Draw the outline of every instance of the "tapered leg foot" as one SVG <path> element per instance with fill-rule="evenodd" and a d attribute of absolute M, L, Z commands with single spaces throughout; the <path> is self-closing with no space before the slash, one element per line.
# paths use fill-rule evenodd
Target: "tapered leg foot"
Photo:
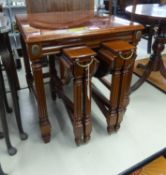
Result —
<path fill-rule="evenodd" d="M 85 138 L 84 136 L 84 143 L 88 143 L 89 142 L 91 137 L 90 136 L 86 136 Z"/>
<path fill-rule="evenodd" d="M 119 123 L 116 127 L 115 125 L 115 131 L 118 131 L 120 129 L 120 125 Z"/>
<path fill-rule="evenodd" d="M 75 139 L 75 142 L 77 146 L 80 146 L 81 142 L 81 139 Z"/>
<path fill-rule="evenodd" d="M 82 142 L 83 134 L 83 126 L 81 122 L 80 121 L 78 122 L 77 123 L 74 127 L 74 128 L 75 142 L 78 147 Z"/>
<path fill-rule="evenodd" d="M 108 134 L 110 134 L 111 135 L 114 130 L 114 127 L 112 126 L 108 126 L 107 129 Z"/>

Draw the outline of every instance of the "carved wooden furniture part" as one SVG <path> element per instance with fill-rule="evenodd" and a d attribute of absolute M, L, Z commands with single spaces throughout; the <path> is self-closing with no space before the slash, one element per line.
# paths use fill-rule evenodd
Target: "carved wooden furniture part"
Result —
<path fill-rule="evenodd" d="M 56 12 L 61 11 L 71 11 L 82 10 L 80 11 L 89 10 L 93 10 L 94 8 L 94 0 L 84 0 L 80 1 L 76 0 L 63 0 L 59 1 L 53 0 L 46 0 L 48 1 L 42 0 L 38 0 L 34 1 L 30 0 L 26 0 L 27 10 L 30 19 L 30 14 L 32 14 L 32 17 L 34 13 L 44 13 L 52 12 L 52 13 Z M 30 67 L 26 65 L 29 65 L 26 52 L 25 54 L 24 52 L 24 60 L 26 68 L 26 76 L 29 87 L 30 89 L 30 85 L 33 80 L 33 78 L 31 75 Z M 54 61 L 57 56 L 55 57 L 56 52 L 54 52 L 52 56 L 49 52 L 49 55 L 50 75 L 52 75 L 52 72 L 55 72 L 53 65 L 55 65 Z M 41 122 L 43 126 L 43 132 L 50 132 L 50 127 L 48 123 L 49 122 L 42 119 L 41 119 L 40 123 Z M 65 79 L 64 80 L 65 83 L 66 79 L 64 72 L 66 71 L 64 66 L 60 59 L 57 60 L 60 62 L 61 72 L 61 79 Z M 63 21 L 62 16 L 57 16 L 57 17 L 52 14 L 49 17 L 47 16 L 49 23 L 51 23 L 50 19 L 51 20 L 56 21 L 54 20 Z M 52 87 L 54 85 L 53 81 L 50 81 L 51 93 L 53 99 L 55 100 L 56 96 L 56 95 Z M 38 47 L 37 44 L 34 48 L 33 46 L 33 53 L 40 49 L 36 47 Z M 24 49 L 25 50 L 26 50 L 26 46 L 23 40 L 22 38 L 22 45 Z M 52 25 L 44 26 L 46 27 L 50 29 L 51 29 L 51 26 L 54 28 L 54 23 L 52 23 Z M 44 142 L 48 142 L 50 136 L 47 136 L 44 140 L 46 141 Z M 71 19 L 71 23 L 76 17 L 77 16 L 73 16 Z M 32 19 L 31 24 L 32 27 L 33 25 L 33 20 L 38 20 L 36 19 Z M 42 113 L 41 116 L 45 116 L 46 110 L 44 113 L 40 112 Z M 64 25 L 59 25 L 59 28 L 64 27 Z M 79 22 L 79 20 L 77 18 L 75 21 Z M 56 17 L 58 19 L 53 19 Z M 47 19 L 45 24 L 46 24 L 47 23 Z M 57 23 L 56 26 L 58 27 Z M 70 23 L 69 21 L 68 25 Z M 76 24 L 79 25 L 79 23 Z"/>
<path fill-rule="evenodd" d="M 101 91 L 97 90 L 97 88 L 93 87 L 93 97 L 95 101 L 103 113 L 106 118 L 107 124 L 107 129 L 108 133 L 112 133 L 112 131 L 117 130 L 119 129 L 121 121 L 122 121 L 129 99 L 128 94 L 129 89 L 131 80 L 131 76 L 135 58 L 136 57 L 135 46 L 131 45 L 126 41 L 116 40 L 114 41 L 106 42 L 102 43 L 102 47 L 99 49 L 98 54 L 98 60 L 99 58 L 101 64 L 98 71 L 101 72 L 96 74 L 96 75 L 110 91 L 110 95 L 109 99 L 105 97 L 104 96 Z M 112 84 L 110 85 L 101 77 L 111 73 L 112 75 Z M 107 70 L 104 72 L 103 70 Z"/>
<path fill-rule="evenodd" d="M 92 128 L 91 109 L 91 79 L 95 72 L 97 68 L 97 64 L 98 62 L 95 57 L 96 53 L 92 50 L 86 46 L 79 46 L 81 47 L 76 47 L 64 49 L 63 52 L 65 56 L 65 61 L 67 58 L 66 64 L 68 64 L 73 75 L 73 105 L 68 108 L 69 102 L 70 101 L 68 98 L 68 102 L 64 99 L 67 109 L 71 115 L 71 120 L 73 123 L 75 138 L 76 144 L 80 144 L 81 140 L 81 138 L 83 138 L 85 142 L 89 141 Z"/>
<path fill-rule="evenodd" d="M 31 89 L 34 89 L 37 100 L 38 107 L 39 111 L 39 116 L 41 131 L 42 136 L 45 142 L 49 142 L 51 133 L 50 128 L 50 124 L 48 118 L 44 88 L 43 81 L 42 68 L 41 61 L 41 57 L 45 55 L 50 55 L 60 53 L 62 49 L 68 47 L 72 47 L 81 45 L 85 45 L 91 48 L 99 48 L 102 42 L 111 40 L 120 39 L 120 38 L 129 42 L 136 46 L 140 38 L 138 34 L 143 28 L 143 26 L 136 23 L 132 24 L 128 21 L 118 18 L 109 16 L 105 17 L 99 17 L 94 15 L 94 11 L 87 10 L 83 13 L 80 11 L 71 11 L 44 13 L 40 13 L 25 15 L 17 15 L 16 18 L 17 24 L 22 35 L 22 40 L 24 51 L 24 57 L 26 69 L 26 75 L 28 84 Z M 71 24 L 74 15 L 79 19 L 79 26 L 77 21 L 75 21 Z M 57 18 L 59 17 L 58 21 L 56 20 L 52 20 L 52 17 Z M 29 25 L 33 23 L 33 26 L 38 26 L 38 28 L 32 27 Z M 45 17 L 46 21 L 43 20 L 43 14 Z M 32 68 L 33 76 L 32 75 L 30 67 Z M 53 30 L 48 30 L 50 25 L 50 28 Z M 45 29 L 46 24 L 48 29 Z M 31 63 L 30 66 L 28 59 Z M 34 87 L 33 84 L 33 78 L 34 80 Z M 54 25 L 55 29 L 52 28 Z M 34 21 L 35 18 L 36 24 Z"/>
<path fill-rule="evenodd" d="M 134 91 L 140 87 L 146 80 L 149 76 L 152 71 L 158 71 L 160 72 L 162 76 L 166 78 L 166 69 L 163 62 L 161 53 L 164 49 L 164 45 L 166 44 L 166 15 L 165 10 L 166 12 L 166 6 L 164 5 L 161 6 L 160 4 L 143 4 L 145 5 L 139 4 L 137 6 L 137 2 L 139 1 L 135 1 L 135 8 L 134 8 L 131 6 L 126 9 L 126 12 L 130 13 L 133 17 L 133 19 L 142 23 L 143 24 L 147 24 L 154 25 L 155 27 L 155 39 L 152 47 L 153 51 L 153 52 L 150 57 L 150 59 L 147 65 L 138 65 L 140 68 L 145 70 L 142 76 L 132 87 L 130 91 L 130 93 Z"/>
<path fill-rule="evenodd" d="M 149 22 L 149 24 L 145 24 L 145 23 L 143 24 L 145 28 L 143 31 L 142 39 L 143 38 L 147 40 L 147 53 L 150 54 L 151 54 L 152 48 L 152 43 L 153 37 L 155 33 L 154 28 L 155 27 L 152 23 L 152 26 Z M 124 15 L 128 18 L 129 18 L 131 17 L 127 15 L 129 14 L 126 14 L 125 10 L 127 6 L 132 5 L 133 5 L 134 1 L 128 0 L 121 3 L 124 5 L 121 6 L 122 14 L 123 15 Z M 152 4 L 159 3 L 159 0 L 138 0 L 137 3 L 139 3 L 143 5 L 146 4 Z"/>

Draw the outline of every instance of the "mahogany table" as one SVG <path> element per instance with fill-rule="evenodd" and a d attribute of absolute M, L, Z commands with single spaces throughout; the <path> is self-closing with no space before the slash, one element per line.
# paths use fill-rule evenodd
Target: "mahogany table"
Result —
<path fill-rule="evenodd" d="M 153 51 L 153 52 L 147 65 L 146 66 L 142 65 L 138 65 L 139 67 L 144 69 L 144 72 L 142 76 L 131 88 L 130 92 L 132 92 L 139 88 L 146 80 L 149 76 L 152 71 L 158 71 L 160 72 L 162 76 L 166 78 L 166 69 L 164 66 L 164 65 L 161 54 L 164 49 L 164 45 L 166 44 L 166 5 L 154 4 L 138 4 L 136 7 L 136 11 L 133 15 L 132 12 L 132 6 L 130 6 L 126 8 L 126 12 L 133 16 L 134 20 L 144 24 L 154 25 L 155 35 L 155 40 L 152 47 Z"/>
<path fill-rule="evenodd" d="M 41 60 L 41 56 L 54 54 L 61 53 L 61 50 L 65 47 L 81 45 L 86 45 L 92 48 L 99 48 L 101 43 L 104 41 L 119 39 L 123 39 L 128 41 L 136 46 L 140 39 L 143 26 L 139 24 L 135 23 L 134 24 L 129 21 L 112 16 L 96 16 L 93 11 L 73 11 L 71 12 L 59 12 L 41 13 L 25 15 L 16 15 L 16 21 L 18 26 L 22 37 L 23 49 L 28 51 L 24 53 L 24 58 L 26 70 L 26 76 L 27 82 L 29 87 L 33 87 L 33 80 L 34 82 L 35 92 L 37 100 L 39 115 L 39 121 L 42 135 L 44 142 L 49 142 L 51 134 L 51 128 L 48 117 L 46 104 L 46 100 L 43 81 L 43 77 Z M 74 110 L 78 110 L 73 114 L 77 114 L 74 117 L 76 118 L 85 114 L 79 109 L 75 105 Z M 81 92 L 81 87 L 78 86 L 78 92 Z M 31 69 L 32 68 L 33 75 L 32 76 Z M 88 114 L 90 116 L 90 110 Z M 29 63 L 30 60 L 31 66 Z M 90 105 L 90 101 L 88 104 Z"/>

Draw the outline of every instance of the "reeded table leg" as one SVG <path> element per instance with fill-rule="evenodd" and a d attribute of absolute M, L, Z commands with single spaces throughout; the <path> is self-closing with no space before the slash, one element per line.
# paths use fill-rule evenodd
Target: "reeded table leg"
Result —
<path fill-rule="evenodd" d="M 118 130 L 120 128 L 120 124 L 123 118 L 126 108 L 128 104 L 129 98 L 128 93 L 131 82 L 131 78 L 132 72 L 130 68 L 133 67 L 134 61 L 134 57 L 133 59 L 125 60 L 123 61 L 123 65 L 121 75 L 121 79 L 119 92 L 118 99 L 119 97 L 118 106 L 118 116 L 117 121 L 115 126 L 115 130 Z"/>
<path fill-rule="evenodd" d="M 115 68 L 113 73 L 112 74 L 112 84 L 110 88 L 111 88 L 110 91 L 111 92 L 110 99 L 110 106 L 109 115 L 107 117 L 107 130 L 109 134 L 113 132 L 111 131 L 114 131 L 114 127 L 115 127 L 118 116 L 118 100 L 120 87 L 121 75 L 121 63 L 122 65 L 121 61 L 117 60 L 115 64 Z"/>
<path fill-rule="evenodd" d="M 91 96 L 92 92 L 91 83 L 91 79 L 95 72 L 97 68 L 98 62 L 95 57 L 96 54 L 93 50 L 86 46 L 78 46 L 80 47 L 67 48 L 63 50 L 65 58 L 63 64 L 64 62 L 65 68 L 71 68 L 74 79 L 73 77 L 73 94 L 74 96 L 73 101 L 73 105 L 71 103 L 70 108 L 74 107 L 73 108 L 72 114 L 73 112 L 72 120 L 74 131 L 76 144 L 78 145 L 81 143 L 82 139 L 85 143 L 89 141 L 92 129 L 91 107 Z"/>
<path fill-rule="evenodd" d="M 97 67 L 97 60 L 93 57 L 88 57 L 90 58 L 86 58 L 86 62 L 82 59 L 81 63 L 79 60 L 77 60 L 75 61 L 73 70 L 74 74 L 73 73 L 74 79 L 74 83 L 73 81 L 74 89 L 74 117 L 76 121 L 75 122 L 75 131 L 76 143 L 78 144 L 82 138 L 82 135 L 85 143 L 89 141 L 92 129 L 91 107 L 91 94 L 92 90 L 91 85 L 91 79 L 95 72 Z"/>
<path fill-rule="evenodd" d="M 107 129 L 108 133 L 112 133 L 112 131 L 117 130 L 120 128 L 120 124 L 122 120 L 127 106 L 129 102 L 129 98 L 128 93 L 130 86 L 133 67 L 134 61 L 136 56 L 135 51 L 135 46 L 132 45 L 125 41 L 111 41 L 109 42 L 103 43 L 103 48 L 100 49 L 98 53 L 98 57 L 103 63 L 100 68 L 100 72 L 96 75 L 100 80 L 110 91 L 110 97 L 109 99 L 104 96 L 103 95 L 100 91 L 96 90 L 96 88 L 93 88 L 93 96 L 95 101 L 101 110 L 105 117 L 107 122 Z M 109 73 L 113 74 L 112 75 L 112 81 L 111 86 L 102 76 Z M 126 50 L 123 49 L 126 48 Z"/>
<path fill-rule="evenodd" d="M 45 94 L 44 87 L 43 76 L 42 69 L 42 65 L 40 61 L 33 61 L 32 64 L 32 68 L 34 80 L 35 86 L 35 91 L 37 100 L 39 115 L 39 120 L 40 126 L 42 137 L 45 143 L 49 142 L 50 140 L 51 131 L 51 127 L 48 119 L 47 110 Z"/>
<path fill-rule="evenodd" d="M 82 87 L 83 89 L 82 83 L 82 79 L 77 78 L 75 77 L 73 81 L 73 84 L 74 88 L 73 86 L 74 100 L 74 119 L 73 124 L 75 137 L 75 141 L 77 145 L 80 145 L 83 135 L 83 124 L 82 119 L 83 121 L 82 110 Z"/>

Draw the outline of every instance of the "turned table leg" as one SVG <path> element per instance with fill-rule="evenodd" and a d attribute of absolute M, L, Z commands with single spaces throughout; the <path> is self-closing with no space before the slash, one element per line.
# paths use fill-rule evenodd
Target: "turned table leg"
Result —
<path fill-rule="evenodd" d="M 91 72 L 89 72 L 89 70 L 87 75 L 87 70 L 79 71 L 83 73 L 77 77 L 74 77 L 74 82 L 73 80 L 74 89 L 73 87 L 74 93 L 74 111 L 75 125 L 74 123 L 75 131 L 76 143 L 79 144 L 83 136 L 83 138 L 85 143 L 89 141 L 92 129 L 91 109 L 91 73 L 93 72 L 91 68 Z M 93 67 L 96 65 L 92 66 Z M 78 66 L 77 64 L 76 66 Z M 88 69 L 90 69 L 89 67 Z"/>

